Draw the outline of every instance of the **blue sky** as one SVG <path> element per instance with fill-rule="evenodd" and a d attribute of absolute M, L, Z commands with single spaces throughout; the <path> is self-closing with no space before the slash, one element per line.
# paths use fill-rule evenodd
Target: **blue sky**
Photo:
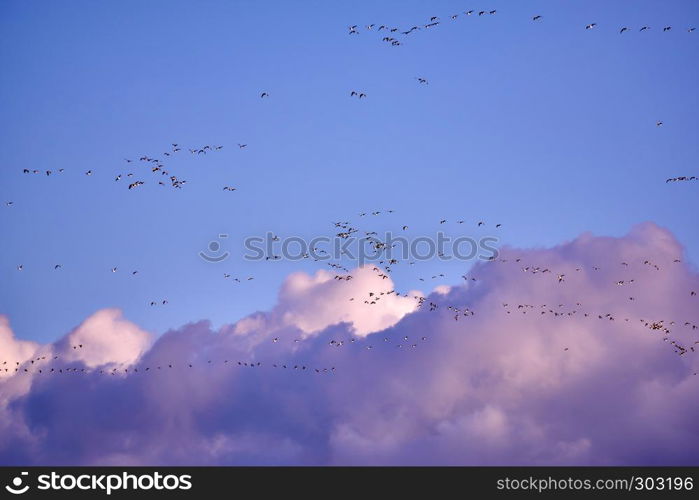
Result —
<path fill-rule="evenodd" d="M 500 222 L 502 243 L 526 247 L 553 245 L 586 231 L 619 236 L 641 221 L 651 220 L 670 229 L 687 248 L 689 261 L 699 262 L 697 183 L 664 184 L 666 177 L 697 174 L 699 126 L 696 121 L 699 32 L 687 33 L 688 26 L 699 26 L 699 5 L 694 1 L 531 1 L 494 1 L 479 5 L 457 2 L 174 2 L 74 2 L 4 1 L 0 7 L 0 202 L 0 314 L 8 315 L 18 337 L 43 341 L 54 340 L 99 308 L 122 307 L 128 318 L 155 332 L 207 317 L 218 325 L 271 305 L 286 274 L 328 267 L 321 263 L 242 262 L 240 240 L 267 232 L 308 237 L 333 234 L 333 220 L 359 221 L 356 213 L 394 208 L 395 214 L 373 220 L 369 231 L 411 225 L 412 235 L 435 234 L 439 219 Z M 161 157 L 173 141 L 185 148 L 223 144 L 224 150 L 198 157 L 186 154 L 165 164 L 189 183 L 181 191 L 157 186 L 145 165 L 123 161 L 145 155 Z M 391 47 L 363 26 L 372 23 L 408 28 L 433 16 L 441 16 L 442 25 L 408 36 L 401 47 Z M 221 264 L 206 264 L 196 254 L 221 232 L 231 235 L 223 246 L 235 255 Z M 441 272 L 445 264 L 435 261 L 395 277 L 400 288 L 420 287 L 417 277 Z M 131 192 L 113 177 L 132 171 L 147 184 Z M 470 9 L 497 9 L 495 16 L 447 18 Z M 253 282 L 235 285 L 221 275 L 256 276 Z M 476 231 L 450 225 L 453 234 L 491 235 L 492 230 Z M 22 174 L 23 168 L 65 172 L 51 176 Z M 452 265 L 445 283 L 456 283 L 462 270 Z M 369 96 L 361 101 L 349 97 L 350 90 L 362 90 Z M 166 298 L 169 305 L 152 309 L 147 302 Z M 347 26 L 358 24 L 362 33 L 349 36 Z M 238 187 L 235 193 L 221 192 L 224 184 Z M 430 85 L 419 85 L 416 76 L 427 78 Z M 633 28 L 619 36 L 620 26 Z"/>

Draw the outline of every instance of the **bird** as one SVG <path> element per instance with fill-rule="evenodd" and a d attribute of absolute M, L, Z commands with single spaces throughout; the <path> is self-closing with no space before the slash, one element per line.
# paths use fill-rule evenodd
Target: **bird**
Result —
<path fill-rule="evenodd" d="M 8 201 L 4 204 L 9 207 L 14 205 L 14 202 L 12 201 Z"/>
<path fill-rule="evenodd" d="M 666 32 L 671 30 L 672 28 L 671 26 L 667 26 L 663 28 L 663 32 Z"/>
<path fill-rule="evenodd" d="M 117 271 L 117 267 L 113 267 L 111 270 L 112 273 L 116 273 Z"/>
<path fill-rule="evenodd" d="M 267 92 L 263 92 L 260 94 L 260 98 L 264 98 L 269 97 L 269 94 Z"/>
<path fill-rule="evenodd" d="M 687 32 L 690 33 L 694 31 L 695 31 L 696 28 L 692 27 L 691 27 L 687 29 Z"/>
<path fill-rule="evenodd" d="M 619 34 L 625 33 L 624 32 L 629 30 L 629 28 L 627 27 L 622 27 L 619 32 Z"/>
<path fill-rule="evenodd" d="M 85 175 L 90 176 L 91 176 L 93 172 L 91 171 L 93 170 L 87 170 L 89 171 L 85 172 Z"/>
<path fill-rule="evenodd" d="M 595 28 L 597 25 L 596 23 L 592 23 L 587 25 L 586 24 L 585 29 L 587 29 L 587 30 Z"/>
<path fill-rule="evenodd" d="M 639 31 L 643 32 L 644 31 L 648 30 L 651 28 L 648 26 L 645 26 L 641 27 Z"/>
<path fill-rule="evenodd" d="M 657 127 L 659 127 L 663 125 L 663 122 L 661 121 L 657 121 L 656 124 Z"/>
<path fill-rule="evenodd" d="M 428 82 L 425 78 L 417 77 L 416 78 L 419 83 L 427 85 L 428 83 Z"/>
<path fill-rule="evenodd" d="M 234 187 L 228 186 L 224 186 L 223 189 L 225 191 L 231 191 L 231 192 L 236 190 L 236 188 Z"/>
<path fill-rule="evenodd" d="M 537 15 L 532 18 L 533 22 L 534 21 L 540 20 L 542 17 L 541 15 Z"/>
<path fill-rule="evenodd" d="M 62 266 L 61 264 L 58 264 L 54 265 L 54 270 L 57 270 L 63 267 Z"/>
<path fill-rule="evenodd" d="M 17 270 L 20 271 L 24 270 L 23 269 L 23 265 L 21 264 L 17 266 Z"/>

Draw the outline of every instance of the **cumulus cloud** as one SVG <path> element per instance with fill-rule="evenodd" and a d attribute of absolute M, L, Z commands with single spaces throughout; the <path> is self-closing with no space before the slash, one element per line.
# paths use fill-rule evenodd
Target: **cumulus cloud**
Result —
<path fill-rule="evenodd" d="M 15 339 L 14 335 L 11 329 L 9 320 L 6 316 L 0 315 L 0 351 L 5 359 L 4 361 L 11 360 L 22 363 L 31 358 L 39 348 L 39 344 L 32 342 Z M 0 378 L 4 377 L 8 377 L 12 375 L 14 366 L 8 366 L 8 363 L 4 363 L 0 368 Z"/>
<path fill-rule="evenodd" d="M 353 271 L 353 281 L 336 280 L 331 273 L 292 274 L 283 285 L 277 306 L 214 332 L 208 322 L 190 323 L 155 340 L 113 311 L 100 311 L 55 345 L 18 344 L 5 321 L 0 324 L 0 341 L 25 363 L 41 349 L 66 353 L 62 367 L 86 367 L 86 372 L 56 374 L 18 373 L 0 379 L 0 463 L 8 464 L 692 464 L 699 463 L 699 408 L 696 404 L 699 365 L 693 348 L 699 337 L 697 312 L 699 275 L 682 260 L 683 248 L 668 231 L 646 222 L 619 239 L 586 234 L 551 249 L 504 248 L 496 261 L 474 265 L 467 281 L 434 291 L 418 309 L 416 299 L 385 294 L 395 286 L 366 268 Z M 378 290 L 385 293 L 374 305 L 350 298 Z M 85 354 L 68 357 L 75 341 L 84 342 Z M 116 365 L 120 375 L 109 375 Z"/>
<path fill-rule="evenodd" d="M 352 272 L 350 281 L 338 283 L 335 278 L 336 274 L 321 270 L 312 275 L 301 272 L 290 275 L 285 281 L 279 294 L 278 304 L 272 311 L 251 316 L 235 324 L 235 332 L 242 334 L 263 330 L 270 331 L 290 326 L 296 327 L 302 332 L 304 337 L 317 333 L 330 326 L 343 322 L 349 323 L 354 333 L 359 336 L 363 336 L 380 331 L 392 326 L 407 314 L 414 311 L 418 305 L 412 297 L 419 292 L 412 291 L 409 297 L 385 294 L 393 289 L 393 282 L 389 279 L 381 279 L 371 267 L 362 267 Z M 377 295 L 385 295 L 375 307 L 367 308 L 364 303 L 369 289 Z"/>
<path fill-rule="evenodd" d="M 63 357 L 70 361 L 80 361 L 87 367 L 92 368 L 107 364 L 130 365 L 137 361 L 150 345 L 151 335 L 141 329 L 136 325 L 124 319 L 120 311 L 116 309 L 104 309 L 92 315 L 65 337 L 61 345 L 65 351 Z"/>

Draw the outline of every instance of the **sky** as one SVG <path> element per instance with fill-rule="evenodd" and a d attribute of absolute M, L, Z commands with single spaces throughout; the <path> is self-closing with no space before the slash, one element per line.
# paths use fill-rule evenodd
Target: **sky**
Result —
<path fill-rule="evenodd" d="M 244 261 L 242 240 L 267 234 L 308 239 L 336 234 L 335 221 L 348 221 L 363 231 L 395 231 L 413 238 L 444 231 L 453 236 L 496 237 L 499 247 L 540 253 L 583 238 L 616 238 L 623 243 L 639 224 L 648 223 L 674 242 L 689 280 L 695 279 L 699 250 L 697 182 L 665 183 L 668 177 L 698 175 L 697 54 L 699 47 L 699 6 L 694 0 L 492 1 L 479 5 L 448 1 L 322 2 L 181 1 L 59 2 L 7 0 L 0 5 L 0 280 L 0 310 L 12 338 L 42 346 L 61 345 L 90 318 L 114 310 L 153 344 L 161 335 L 205 322 L 207 333 L 220 333 L 291 301 L 290 316 L 307 316 L 310 305 L 283 295 L 291 277 L 333 271 L 323 261 Z M 411 266 L 399 264 L 390 279 L 397 289 L 430 295 L 438 285 L 458 288 L 475 262 L 444 262 L 434 259 Z M 182 189 L 159 186 L 142 156 L 160 158 L 185 184 Z M 405 36 L 376 31 L 380 24 L 405 28 L 428 23 L 431 16 L 440 16 L 441 25 Z M 205 262 L 199 255 L 215 239 L 230 257 L 219 263 Z M 408 321 L 412 310 L 394 303 L 389 324 Z M 341 322 L 387 326 L 350 310 Z M 206 154 L 189 154 L 188 148 L 224 146 Z M 468 10 L 496 10 L 495 15 L 463 15 Z M 398 36 L 403 44 L 395 47 L 380 38 Z M 146 183 L 130 191 L 126 186 L 137 179 Z M 175 142 L 183 151 L 165 158 Z M 358 263 L 345 259 L 341 264 L 353 270 Z M 333 325 L 312 329 L 314 337 Z M 363 99 L 349 95 L 352 90 L 367 94 Z M 648 253 L 659 250 L 649 240 Z"/>

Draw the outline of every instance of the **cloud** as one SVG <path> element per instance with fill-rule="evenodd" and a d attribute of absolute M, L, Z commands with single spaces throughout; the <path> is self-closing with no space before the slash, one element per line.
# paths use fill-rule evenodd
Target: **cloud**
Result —
<path fill-rule="evenodd" d="M 434 291 L 417 310 L 415 298 L 385 294 L 395 286 L 368 268 L 353 271 L 354 280 L 337 280 L 328 272 L 289 275 L 275 307 L 214 331 L 208 322 L 192 323 L 164 334 L 151 344 L 150 336 L 112 310 L 98 312 L 56 344 L 44 346 L 14 340 L 6 320 L 0 323 L 0 342 L 25 363 L 39 351 L 64 353 L 52 366 L 87 368 L 59 375 L 20 373 L 0 379 L 0 464 L 699 464 L 699 407 L 695 404 L 699 369 L 694 344 L 699 338 L 697 311 L 699 275 L 682 260 L 683 248 L 668 231 L 646 222 L 619 239 L 586 234 L 550 249 L 504 248 L 496 261 L 477 264 L 468 274 L 470 280 Z M 373 306 L 358 299 L 371 291 L 385 293 Z M 74 342 L 84 342 L 83 354 L 70 349 Z"/>
<path fill-rule="evenodd" d="M 14 366 L 8 366 L 8 360 L 22 363 L 32 358 L 34 354 L 39 348 L 39 344 L 28 341 L 22 341 L 14 338 L 14 335 L 11 329 L 9 320 L 6 316 L 0 315 L 0 351 L 5 359 L 0 362 L 5 364 L 0 365 L 0 379 L 11 376 L 14 372 Z"/>
<path fill-rule="evenodd" d="M 354 333 L 362 337 L 385 329 L 392 326 L 407 314 L 414 311 L 417 306 L 414 298 L 385 294 L 395 287 L 390 279 L 381 279 L 371 267 L 362 267 L 352 272 L 352 279 L 345 283 L 335 279 L 336 274 L 321 270 L 311 276 L 302 272 L 291 274 L 285 281 L 279 294 L 278 303 L 271 312 L 251 316 L 235 324 L 235 332 L 241 334 L 262 330 L 270 331 L 290 326 L 294 327 L 301 331 L 304 337 L 317 333 L 330 326 L 343 322 L 349 323 Z M 364 304 L 364 300 L 370 298 L 366 292 L 370 290 L 383 299 L 370 309 Z M 409 295 L 413 296 L 419 292 L 412 291 Z"/>
<path fill-rule="evenodd" d="M 114 309 L 104 309 L 92 315 L 65 337 L 64 341 L 59 345 L 64 348 L 63 357 L 68 361 L 80 361 L 87 367 L 92 368 L 109 364 L 130 365 L 136 362 L 149 346 L 151 342 L 151 335 L 141 329 L 136 325 L 122 318 L 121 311 Z"/>

